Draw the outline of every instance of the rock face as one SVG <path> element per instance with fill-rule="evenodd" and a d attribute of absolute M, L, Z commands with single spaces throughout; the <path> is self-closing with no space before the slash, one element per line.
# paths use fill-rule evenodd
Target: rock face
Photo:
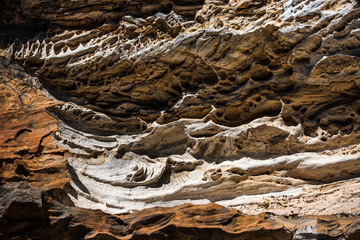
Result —
<path fill-rule="evenodd" d="M 45 239 L 47 235 L 55 239 L 242 239 L 359 239 L 360 184 L 360 4 L 355 0 L 273 1 L 177 1 L 59 1 L 7 0 L 0 3 L 1 54 L 0 58 L 1 96 L 0 157 L 1 161 L 0 190 L 2 198 L 0 228 L 6 230 L 0 237 L 17 239 L 23 237 Z M 19 209 L 24 209 L 24 216 L 18 214 Z"/>
<path fill-rule="evenodd" d="M 0 225 L 2 239 L 20 239 L 25 236 L 32 239 L 180 239 L 275 239 L 283 240 L 288 239 L 359 239 L 360 216 L 343 217 L 325 216 L 320 217 L 310 216 L 303 217 L 293 216 L 277 216 L 271 213 L 263 213 L 253 216 L 243 214 L 237 210 L 214 204 L 198 205 L 186 204 L 171 208 L 156 207 L 125 215 L 112 215 L 99 211 L 91 211 L 70 206 L 65 206 L 54 200 L 55 192 L 51 190 L 46 191 L 35 189 L 24 183 L 11 183 L 1 186 L 0 193 L 2 197 L 0 201 L 1 205 L 0 211 L 2 218 Z M 56 192 L 58 196 L 65 193 Z"/>
<path fill-rule="evenodd" d="M 57 129 L 57 120 L 48 115 L 45 109 L 52 106 L 56 105 L 56 103 L 28 84 L 36 80 L 24 73 L 23 68 L 9 63 L 3 56 L 0 60 L 0 71 L 1 87 L 0 99 L 1 105 L 0 114 L 0 154 L 1 166 L 0 181 L 3 183 L 17 181 L 26 181 L 37 187 L 61 187 L 70 180 L 69 175 L 66 169 L 66 162 L 65 153 L 67 149 L 57 147 L 52 137 Z"/>

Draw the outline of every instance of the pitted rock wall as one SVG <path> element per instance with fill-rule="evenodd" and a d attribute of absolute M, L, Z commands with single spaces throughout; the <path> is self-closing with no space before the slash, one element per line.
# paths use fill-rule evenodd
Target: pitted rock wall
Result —
<path fill-rule="evenodd" d="M 252 215 L 267 213 L 279 217 L 318 215 L 349 219 L 353 224 L 360 210 L 359 180 L 360 174 L 359 125 L 360 38 L 359 3 L 355 1 L 245 1 L 24 1 L 2 1 L 0 29 L 12 29 L 1 33 L 2 56 L 1 61 L 3 109 L 0 152 L 1 156 L 1 183 L 24 181 L 34 187 L 47 188 L 50 199 L 69 211 L 103 211 L 107 214 L 121 214 L 159 207 L 171 207 L 161 211 L 181 211 L 180 204 L 221 204 L 190 207 L 192 212 L 200 211 L 199 216 L 210 214 L 200 209 L 230 207 Z M 311 235 L 350 238 L 357 230 L 347 228 L 337 235 L 316 231 L 318 224 L 312 225 L 306 220 L 305 228 L 284 226 L 284 238 L 303 239 Z M 160 216 L 139 225 L 135 231 L 145 231 L 147 236 L 152 236 L 144 225 L 160 221 L 166 227 L 168 216 Z M 239 237 L 240 232 L 219 232 L 213 236 Z M 197 229 L 192 235 L 197 239 L 205 236 Z M 80 228 L 95 229 L 99 226 L 85 226 L 80 219 Z M 83 230 L 88 239 L 99 239 L 91 237 L 91 230 Z M 182 230 L 174 238 L 185 237 Z M 180 222 L 175 222 L 176 229 L 182 229 Z"/>

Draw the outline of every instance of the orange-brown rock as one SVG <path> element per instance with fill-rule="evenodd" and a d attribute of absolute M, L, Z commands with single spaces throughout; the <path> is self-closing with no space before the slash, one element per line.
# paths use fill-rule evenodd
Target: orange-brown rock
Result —
<path fill-rule="evenodd" d="M 360 204 L 360 67 L 360 18 L 359 1 L 316 0 L 300 1 L 296 0 L 270 1 L 226 0 L 96 1 L 5 0 L 0 3 L 0 104 L 0 238 L 11 239 L 282 239 L 359 239 Z"/>
<path fill-rule="evenodd" d="M 326 239 L 348 239 L 355 240 L 359 235 L 359 216 L 331 216 L 327 217 L 309 216 L 305 217 L 291 216 L 285 217 L 267 213 L 263 213 L 255 216 L 247 215 L 230 208 L 226 208 L 216 204 L 198 205 L 185 204 L 172 208 L 162 208 L 158 207 L 124 215 L 110 215 L 103 212 L 76 208 L 62 204 L 54 200 L 54 192 L 50 191 L 45 192 L 31 187 L 25 183 L 11 183 L 0 187 L 1 200 L 0 215 L 3 219 L 0 223 L 0 239 L 18 239 L 22 237 L 36 239 L 166 239 L 236 239 L 308 239 L 319 237 Z"/>
<path fill-rule="evenodd" d="M 1 183 L 17 181 L 26 181 L 30 183 L 34 186 L 45 187 L 62 187 L 69 179 L 66 169 L 66 160 L 65 155 L 66 149 L 58 148 L 52 138 L 53 133 L 57 130 L 57 120 L 52 117 L 46 112 L 46 108 L 56 105 L 56 103 L 47 97 L 34 87 L 30 87 L 26 81 L 31 81 L 31 77 L 25 74 L 22 69 L 15 65 L 10 64 L 5 58 L 1 57 L 0 70 L 0 74 L 1 82 L 0 86 L 1 92 L 0 99 L 1 103 L 0 116 L 0 160 L 1 164 L 0 179 Z"/>

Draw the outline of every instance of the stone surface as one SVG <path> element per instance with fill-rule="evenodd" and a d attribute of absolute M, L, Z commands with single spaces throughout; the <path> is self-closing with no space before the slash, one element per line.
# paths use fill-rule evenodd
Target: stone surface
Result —
<path fill-rule="evenodd" d="M 311 216 L 302 217 L 294 216 L 279 216 L 269 213 L 263 213 L 253 216 L 244 214 L 238 211 L 215 204 L 198 205 L 186 204 L 171 208 L 163 208 L 159 207 L 148 209 L 125 215 L 112 215 L 101 212 L 72 207 L 58 202 L 60 196 L 64 196 L 64 192 L 45 191 L 34 188 L 25 183 L 11 183 L 0 186 L 1 206 L 0 239 L 19 239 L 23 238 L 40 239 L 179 239 L 279 239 L 310 239 L 314 238 L 333 239 L 350 239 L 355 240 L 359 235 L 359 216 L 325 216 L 321 217 Z M 67 199 L 61 199 L 65 203 Z"/>
<path fill-rule="evenodd" d="M 0 88 L 0 101 L 1 105 L 0 112 L 0 161 L 1 163 L 0 182 L 24 181 L 25 180 L 34 186 L 43 187 L 63 187 L 64 184 L 69 181 L 69 175 L 66 170 L 66 159 L 65 154 L 68 150 L 63 148 L 58 148 L 52 138 L 52 136 L 57 129 L 57 120 L 46 113 L 46 108 L 56 105 L 56 103 L 45 96 L 34 87 L 29 87 L 27 82 L 36 81 L 25 73 L 24 69 L 16 65 L 10 64 L 4 57 L 0 57 L 0 77 L 1 81 Z"/>
<path fill-rule="evenodd" d="M 359 2 L 354 0 L 274 1 L 189 1 L 185 0 L 141 1 L 63 1 L 5 0 L 0 5 L 0 57 L 1 96 L 0 137 L 1 183 L 5 197 L 1 218 L 5 227 L 12 226 L 3 238 L 22 237 L 13 230 L 22 225 L 24 236 L 31 237 L 47 232 L 55 239 L 57 230 L 64 232 L 62 238 L 77 239 L 298 239 L 359 239 L 360 173 L 359 129 L 360 125 L 360 19 Z M 10 191 L 25 188 L 23 199 Z M 16 208 L 27 209 L 23 219 L 17 215 Z M 36 219 L 36 223 L 29 223 L 27 218 Z M 34 196 L 34 202 L 25 196 Z"/>

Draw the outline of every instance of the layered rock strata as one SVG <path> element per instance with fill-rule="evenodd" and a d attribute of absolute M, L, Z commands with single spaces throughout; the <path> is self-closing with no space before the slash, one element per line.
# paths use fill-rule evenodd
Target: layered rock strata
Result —
<path fill-rule="evenodd" d="M 35 189 L 24 183 L 10 183 L 0 187 L 1 203 L 0 211 L 2 215 L 0 239 L 22 239 L 26 238 L 35 239 L 135 239 L 225 239 L 277 239 L 281 240 L 290 239 L 347 239 L 354 240 L 359 238 L 359 216 L 324 216 L 320 217 L 314 216 L 299 217 L 295 216 L 279 216 L 269 213 L 263 213 L 253 216 L 246 215 L 234 209 L 224 207 L 216 204 L 196 205 L 186 204 L 171 208 L 163 208 L 159 207 L 148 209 L 125 215 L 110 215 L 100 211 L 82 209 L 70 206 L 65 206 L 54 200 L 63 194 L 52 190 L 46 191 Z"/>
<path fill-rule="evenodd" d="M 263 218 L 273 218 L 285 235 L 279 239 L 303 239 L 324 233 L 312 229 L 322 221 L 308 215 L 321 215 L 341 226 L 350 222 L 357 226 L 360 202 L 360 153 L 359 149 L 360 97 L 360 58 L 359 3 L 355 1 L 289 1 L 73 1 L 21 1 L 16 5 L 3 2 L 1 27 L 32 25 L 37 31 L 36 35 L 16 30 L 0 35 L 6 48 L 1 65 L 3 114 L 0 118 L 6 123 L 1 131 L 0 157 L 3 161 L 1 183 L 24 180 L 34 187 L 62 189 L 53 199 L 69 211 L 88 212 L 74 208 L 99 209 L 110 214 L 134 212 L 133 219 L 151 210 L 137 211 L 155 207 L 174 207 L 155 211 L 167 212 L 176 219 L 187 210 L 208 216 L 213 209 L 242 215 L 235 210 L 213 205 L 175 207 L 181 204 L 204 204 L 215 203 Z M 188 229 L 166 215 L 159 217 L 162 228 Z M 230 228 L 216 227 L 218 234 L 235 239 L 241 235 L 229 222 Z M 336 238 L 353 238 L 357 228 L 353 227 L 332 235 L 327 232 L 324 236 Z M 140 224 L 147 235 L 162 238 Z M 301 215 L 290 223 L 282 216 Z M 172 237 L 180 239 L 186 230 L 180 230 Z M 192 236 L 201 239 L 201 230 L 197 229 Z M 159 221 L 156 216 L 149 219 L 149 225 Z M 304 229 L 290 225 L 304 223 Z M 243 220 L 225 217 L 230 222 Z M 256 217 L 245 216 L 253 221 Z M 299 230 L 305 235 L 296 235 Z"/>
<path fill-rule="evenodd" d="M 67 149 L 58 147 L 53 139 L 53 135 L 57 130 L 57 120 L 47 114 L 45 109 L 57 104 L 44 95 L 37 89 L 28 85 L 36 80 L 25 73 L 23 68 L 17 65 L 11 64 L 5 57 L 0 57 L 0 101 L 1 105 L 0 114 L 0 157 L 1 165 L 0 180 L 2 184 L 7 182 L 20 181 L 26 181 L 37 187 L 44 187 L 61 188 L 71 179 L 66 169 L 67 160 L 65 156 Z"/>

